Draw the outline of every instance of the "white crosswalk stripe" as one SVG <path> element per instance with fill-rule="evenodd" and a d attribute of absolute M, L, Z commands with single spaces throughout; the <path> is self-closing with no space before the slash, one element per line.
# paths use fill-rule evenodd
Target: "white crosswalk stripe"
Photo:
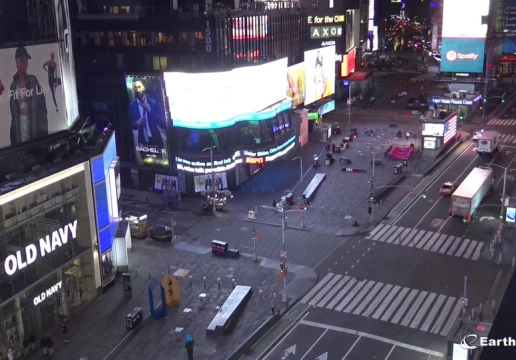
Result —
<path fill-rule="evenodd" d="M 500 136 L 500 143 L 503 144 L 516 144 L 516 134 L 511 134 L 501 133 Z M 490 124 L 491 125 L 512 125 L 516 125 L 516 119 L 512 120 L 511 119 L 511 124 L 508 123 L 507 120 L 497 120 Z M 512 122 L 514 120 L 514 124 Z"/>
<path fill-rule="evenodd" d="M 302 299 L 303 303 L 334 310 L 340 312 L 361 316 L 410 328 L 443 336 L 447 336 L 454 322 L 460 314 L 461 308 L 461 301 L 455 297 L 413 289 L 397 285 L 383 283 L 365 279 L 358 279 L 333 273 L 329 273 Z"/>
<path fill-rule="evenodd" d="M 509 118 L 507 119 L 492 119 L 488 121 L 487 125 L 504 126 L 511 126 L 516 125 L 516 119 L 513 119 Z"/>
<path fill-rule="evenodd" d="M 410 247 L 426 251 L 473 260 L 479 260 L 482 248 L 484 244 L 478 241 L 429 231 L 410 228 L 406 228 L 387 224 L 379 224 L 371 233 L 366 236 L 366 239 L 376 241 Z"/>

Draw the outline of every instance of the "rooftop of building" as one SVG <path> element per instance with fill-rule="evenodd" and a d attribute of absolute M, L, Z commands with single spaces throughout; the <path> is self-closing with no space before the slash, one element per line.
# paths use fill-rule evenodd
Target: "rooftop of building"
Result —
<path fill-rule="evenodd" d="M 49 176 L 79 164 L 101 154 L 114 132 L 108 129 L 100 131 L 86 119 L 79 119 L 70 130 L 62 131 L 36 141 L 0 150 L 0 196 L 27 185 L 35 181 Z"/>

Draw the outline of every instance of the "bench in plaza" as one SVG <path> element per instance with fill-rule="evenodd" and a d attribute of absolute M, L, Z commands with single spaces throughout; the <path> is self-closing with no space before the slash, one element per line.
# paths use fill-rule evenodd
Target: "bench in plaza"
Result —
<path fill-rule="evenodd" d="M 245 286 L 237 285 L 231 293 L 206 329 L 207 334 L 221 335 L 225 335 L 229 333 L 246 306 L 252 294 L 252 288 L 249 286 Z"/>
<path fill-rule="evenodd" d="M 303 192 L 304 197 L 308 200 L 311 200 L 315 194 L 316 191 L 326 176 L 326 174 L 322 173 L 317 173 Z"/>

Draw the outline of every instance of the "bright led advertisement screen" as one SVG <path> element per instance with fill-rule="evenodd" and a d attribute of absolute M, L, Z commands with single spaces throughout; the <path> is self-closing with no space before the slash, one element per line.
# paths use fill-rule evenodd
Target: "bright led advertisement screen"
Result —
<path fill-rule="evenodd" d="M 127 119 L 127 126 L 131 126 L 132 130 L 136 161 L 140 165 L 155 165 L 168 166 L 169 162 L 164 105 L 164 100 L 161 77 L 157 76 L 143 76 L 127 75 L 125 78 L 127 91 L 129 100 L 129 119 Z"/>
<path fill-rule="evenodd" d="M 444 123 L 444 136 L 443 143 L 446 144 L 456 136 L 457 132 L 457 115 L 454 115 Z"/>
<path fill-rule="evenodd" d="M 233 40 L 252 39 L 262 39 L 266 38 L 268 31 L 268 20 L 266 14 L 261 16 L 254 16 L 238 17 L 232 18 L 233 25 L 232 28 L 232 36 Z"/>
<path fill-rule="evenodd" d="M 62 81 L 62 64 L 57 43 L 4 49 L 0 50 L 0 121 L 3 125 L 0 134 L 0 148 L 16 145 L 42 138 L 56 132 L 68 129 L 70 125 L 66 107 L 65 92 Z"/>
<path fill-rule="evenodd" d="M 489 13 L 490 0 L 476 0 L 473 2 L 470 0 L 445 0 L 443 6 L 443 14 L 442 37 L 445 38 L 485 38 L 487 31 L 487 24 L 482 25 L 482 16 L 487 16 Z"/>
<path fill-rule="evenodd" d="M 343 55 L 343 59 L 341 65 L 341 77 L 346 77 L 355 71 L 356 65 L 356 49 L 352 49 L 348 54 Z"/>
<path fill-rule="evenodd" d="M 306 76 L 304 63 L 300 63 L 289 67 L 287 71 L 288 84 L 287 85 L 287 96 L 292 98 L 293 108 L 303 103 L 304 101 L 306 90 L 305 86 L 306 84 Z"/>
<path fill-rule="evenodd" d="M 424 123 L 423 126 L 422 135 L 425 136 L 438 136 L 440 137 L 444 135 L 444 124 L 428 123 Z"/>
<path fill-rule="evenodd" d="M 502 52 L 507 53 L 516 53 L 516 0 L 506 0 L 505 13 L 505 28 L 503 44 Z"/>
<path fill-rule="evenodd" d="M 335 46 L 329 46 L 304 52 L 304 60 L 306 72 L 306 87 L 305 106 L 323 98 L 334 94 L 335 90 Z"/>
<path fill-rule="evenodd" d="M 175 127 L 195 128 L 204 129 L 225 127 L 233 125 L 236 121 L 251 120 L 262 120 L 274 117 L 276 113 L 292 108 L 292 101 L 286 101 L 287 77 L 287 58 L 265 64 L 234 69 L 230 71 L 215 73 L 199 73 L 195 74 L 172 72 L 164 73 L 166 94 L 168 98 L 170 114 Z"/>
<path fill-rule="evenodd" d="M 484 64 L 485 39 L 461 38 L 443 38 L 442 43 L 441 72 L 481 73 L 483 72 Z"/>
<path fill-rule="evenodd" d="M 222 190 L 227 189 L 227 177 L 226 172 L 220 172 L 218 173 L 194 176 L 195 192 L 198 192 L 214 190 Z"/>

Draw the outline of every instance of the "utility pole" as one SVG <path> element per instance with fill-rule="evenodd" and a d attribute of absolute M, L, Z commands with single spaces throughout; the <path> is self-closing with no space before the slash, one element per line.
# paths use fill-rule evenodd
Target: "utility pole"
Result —
<path fill-rule="evenodd" d="M 488 78 L 487 71 L 488 73 L 488 62 L 486 59 L 485 75 L 484 94 L 484 101 L 488 100 L 487 99 Z M 484 121 L 485 117 L 485 109 L 487 105 L 487 102 L 483 102 L 483 113 L 482 118 Z"/>
<path fill-rule="evenodd" d="M 216 146 L 211 146 L 208 148 L 206 148 L 201 151 L 203 152 L 209 149 L 210 154 L 211 172 L 211 183 L 210 187 L 209 196 L 211 196 L 212 214 L 214 214 L 215 216 L 216 211 L 215 207 L 214 190 L 213 192 L 214 182 L 214 173 L 213 154 L 213 150 Z"/>
<path fill-rule="evenodd" d="M 351 86 L 352 82 L 350 81 L 349 80 L 348 87 L 349 91 L 348 100 L 348 125 L 351 125 L 351 100 L 352 102 L 351 98 L 352 92 Z"/>
<path fill-rule="evenodd" d="M 300 185 L 301 189 L 300 194 L 300 204 L 304 204 L 304 200 L 303 193 L 304 195 L 303 178 L 303 158 L 300 156 L 293 158 L 292 161 L 299 159 L 300 161 Z M 301 226 L 301 228 L 304 228 L 304 212 L 302 215 Z"/>
<path fill-rule="evenodd" d="M 373 150 L 372 155 L 372 172 L 370 180 L 370 192 L 373 193 L 374 193 L 374 184 L 375 168 L 375 164 L 376 160 L 375 156 L 375 152 Z M 371 222 L 374 221 L 374 203 L 371 203 L 371 207 L 370 220 Z"/>
<path fill-rule="evenodd" d="M 255 227 L 257 214 L 257 208 L 256 206 L 252 212 L 253 227 L 252 229 L 253 249 L 253 262 L 257 262 L 258 261 L 257 254 L 257 246 L 256 242 L 257 240 L 257 236 Z"/>
<path fill-rule="evenodd" d="M 468 278 L 466 275 L 464 278 L 463 294 L 463 298 L 461 300 L 463 305 L 462 306 L 462 318 L 464 319 L 466 315 L 467 309 L 466 311 L 467 301 L 467 282 Z"/>

